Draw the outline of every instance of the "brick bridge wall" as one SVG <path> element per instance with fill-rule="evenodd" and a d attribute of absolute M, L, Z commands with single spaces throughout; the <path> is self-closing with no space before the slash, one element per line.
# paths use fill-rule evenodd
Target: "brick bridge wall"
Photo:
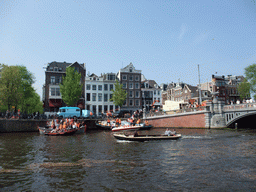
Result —
<path fill-rule="evenodd" d="M 147 119 L 149 123 L 150 124 L 155 127 L 164 127 L 183 128 L 206 128 L 205 115 L 204 113 L 200 113 L 198 114 L 179 115 L 173 116 L 164 116 Z"/>

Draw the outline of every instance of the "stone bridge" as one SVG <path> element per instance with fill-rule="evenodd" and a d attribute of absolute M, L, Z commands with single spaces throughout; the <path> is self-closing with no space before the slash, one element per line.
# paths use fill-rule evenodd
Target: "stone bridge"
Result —
<path fill-rule="evenodd" d="M 173 111 L 168 112 L 159 114 L 147 115 L 144 112 L 144 119 L 146 119 L 155 127 L 164 127 L 201 128 L 223 128 L 227 127 L 236 128 L 234 127 L 241 128 L 253 128 L 254 121 L 253 121 L 256 117 L 256 103 L 251 103 L 230 105 L 226 105 L 220 101 L 216 101 L 214 102 L 208 102 L 205 107 L 203 107 L 196 109 Z"/>

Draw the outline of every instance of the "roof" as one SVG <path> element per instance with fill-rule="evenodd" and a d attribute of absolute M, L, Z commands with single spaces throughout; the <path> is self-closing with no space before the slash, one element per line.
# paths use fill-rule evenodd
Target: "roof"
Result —
<path fill-rule="evenodd" d="M 148 89 L 149 88 L 160 88 L 156 82 L 154 81 L 156 80 L 144 80 L 146 81 L 142 81 L 141 84 L 141 88 L 145 88 L 145 83 L 148 83 L 149 85 Z M 157 85 L 157 87 L 154 86 Z"/>
<path fill-rule="evenodd" d="M 66 68 L 75 64 L 81 65 L 80 66 L 84 69 L 85 69 L 85 65 L 84 63 L 82 64 L 77 63 L 79 62 L 69 63 L 64 62 L 66 61 L 62 62 L 58 62 L 54 61 L 50 63 L 48 63 L 46 70 L 47 71 L 51 71 L 49 70 L 52 66 L 53 69 L 57 67 L 59 72 L 66 72 Z"/>

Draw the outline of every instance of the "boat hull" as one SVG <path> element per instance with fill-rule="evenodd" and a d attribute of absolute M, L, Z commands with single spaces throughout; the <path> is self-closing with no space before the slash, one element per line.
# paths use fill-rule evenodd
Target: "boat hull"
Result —
<path fill-rule="evenodd" d="M 105 125 L 97 123 L 96 124 L 97 128 L 101 130 L 111 130 L 112 128 L 113 127 L 109 125 Z"/>
<path fill-rule="evenodd" d="M 116 127 L 112 129 L 113 132 L 122 131 L 127 131 L 140 130 L 138 129 L 143 128 L 143 126 L 119 126 L 121 127 Z"/>
<path fill-rule="evenodd" d="M 115 138 L 119 140 L 136 141 L 140 141 L 144 142 L 142 141 L 158 140 L 176 140 L 180 138 L 181 138 L 181 134 L 177 134 L 173 136 L 161 135 L 143 135 L 135 136 L 135 137 L 132 135 L 117 134 L 113 134 Z"/>
<path fill-rule="evenodd" d="M 53 133 L 55 132 L 51 133 L 53 132 L 44 133 L 45 135 L 52 136 L 66 136 L 75 134 L 77 130 L 75 129 L 71 130 L 69 130 L 61 132 L 60 132 Z"/>

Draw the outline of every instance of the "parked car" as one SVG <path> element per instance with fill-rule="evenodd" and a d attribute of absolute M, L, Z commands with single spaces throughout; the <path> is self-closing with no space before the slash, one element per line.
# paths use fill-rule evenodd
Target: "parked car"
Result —
<path fill-rule="evenodd" d="M 130 117 L 132 113 L 131 112 L 130 110 L 120 110 L 115 112 L 114 112 L 112 116 L 115 118 L 117 118 Z"/>

